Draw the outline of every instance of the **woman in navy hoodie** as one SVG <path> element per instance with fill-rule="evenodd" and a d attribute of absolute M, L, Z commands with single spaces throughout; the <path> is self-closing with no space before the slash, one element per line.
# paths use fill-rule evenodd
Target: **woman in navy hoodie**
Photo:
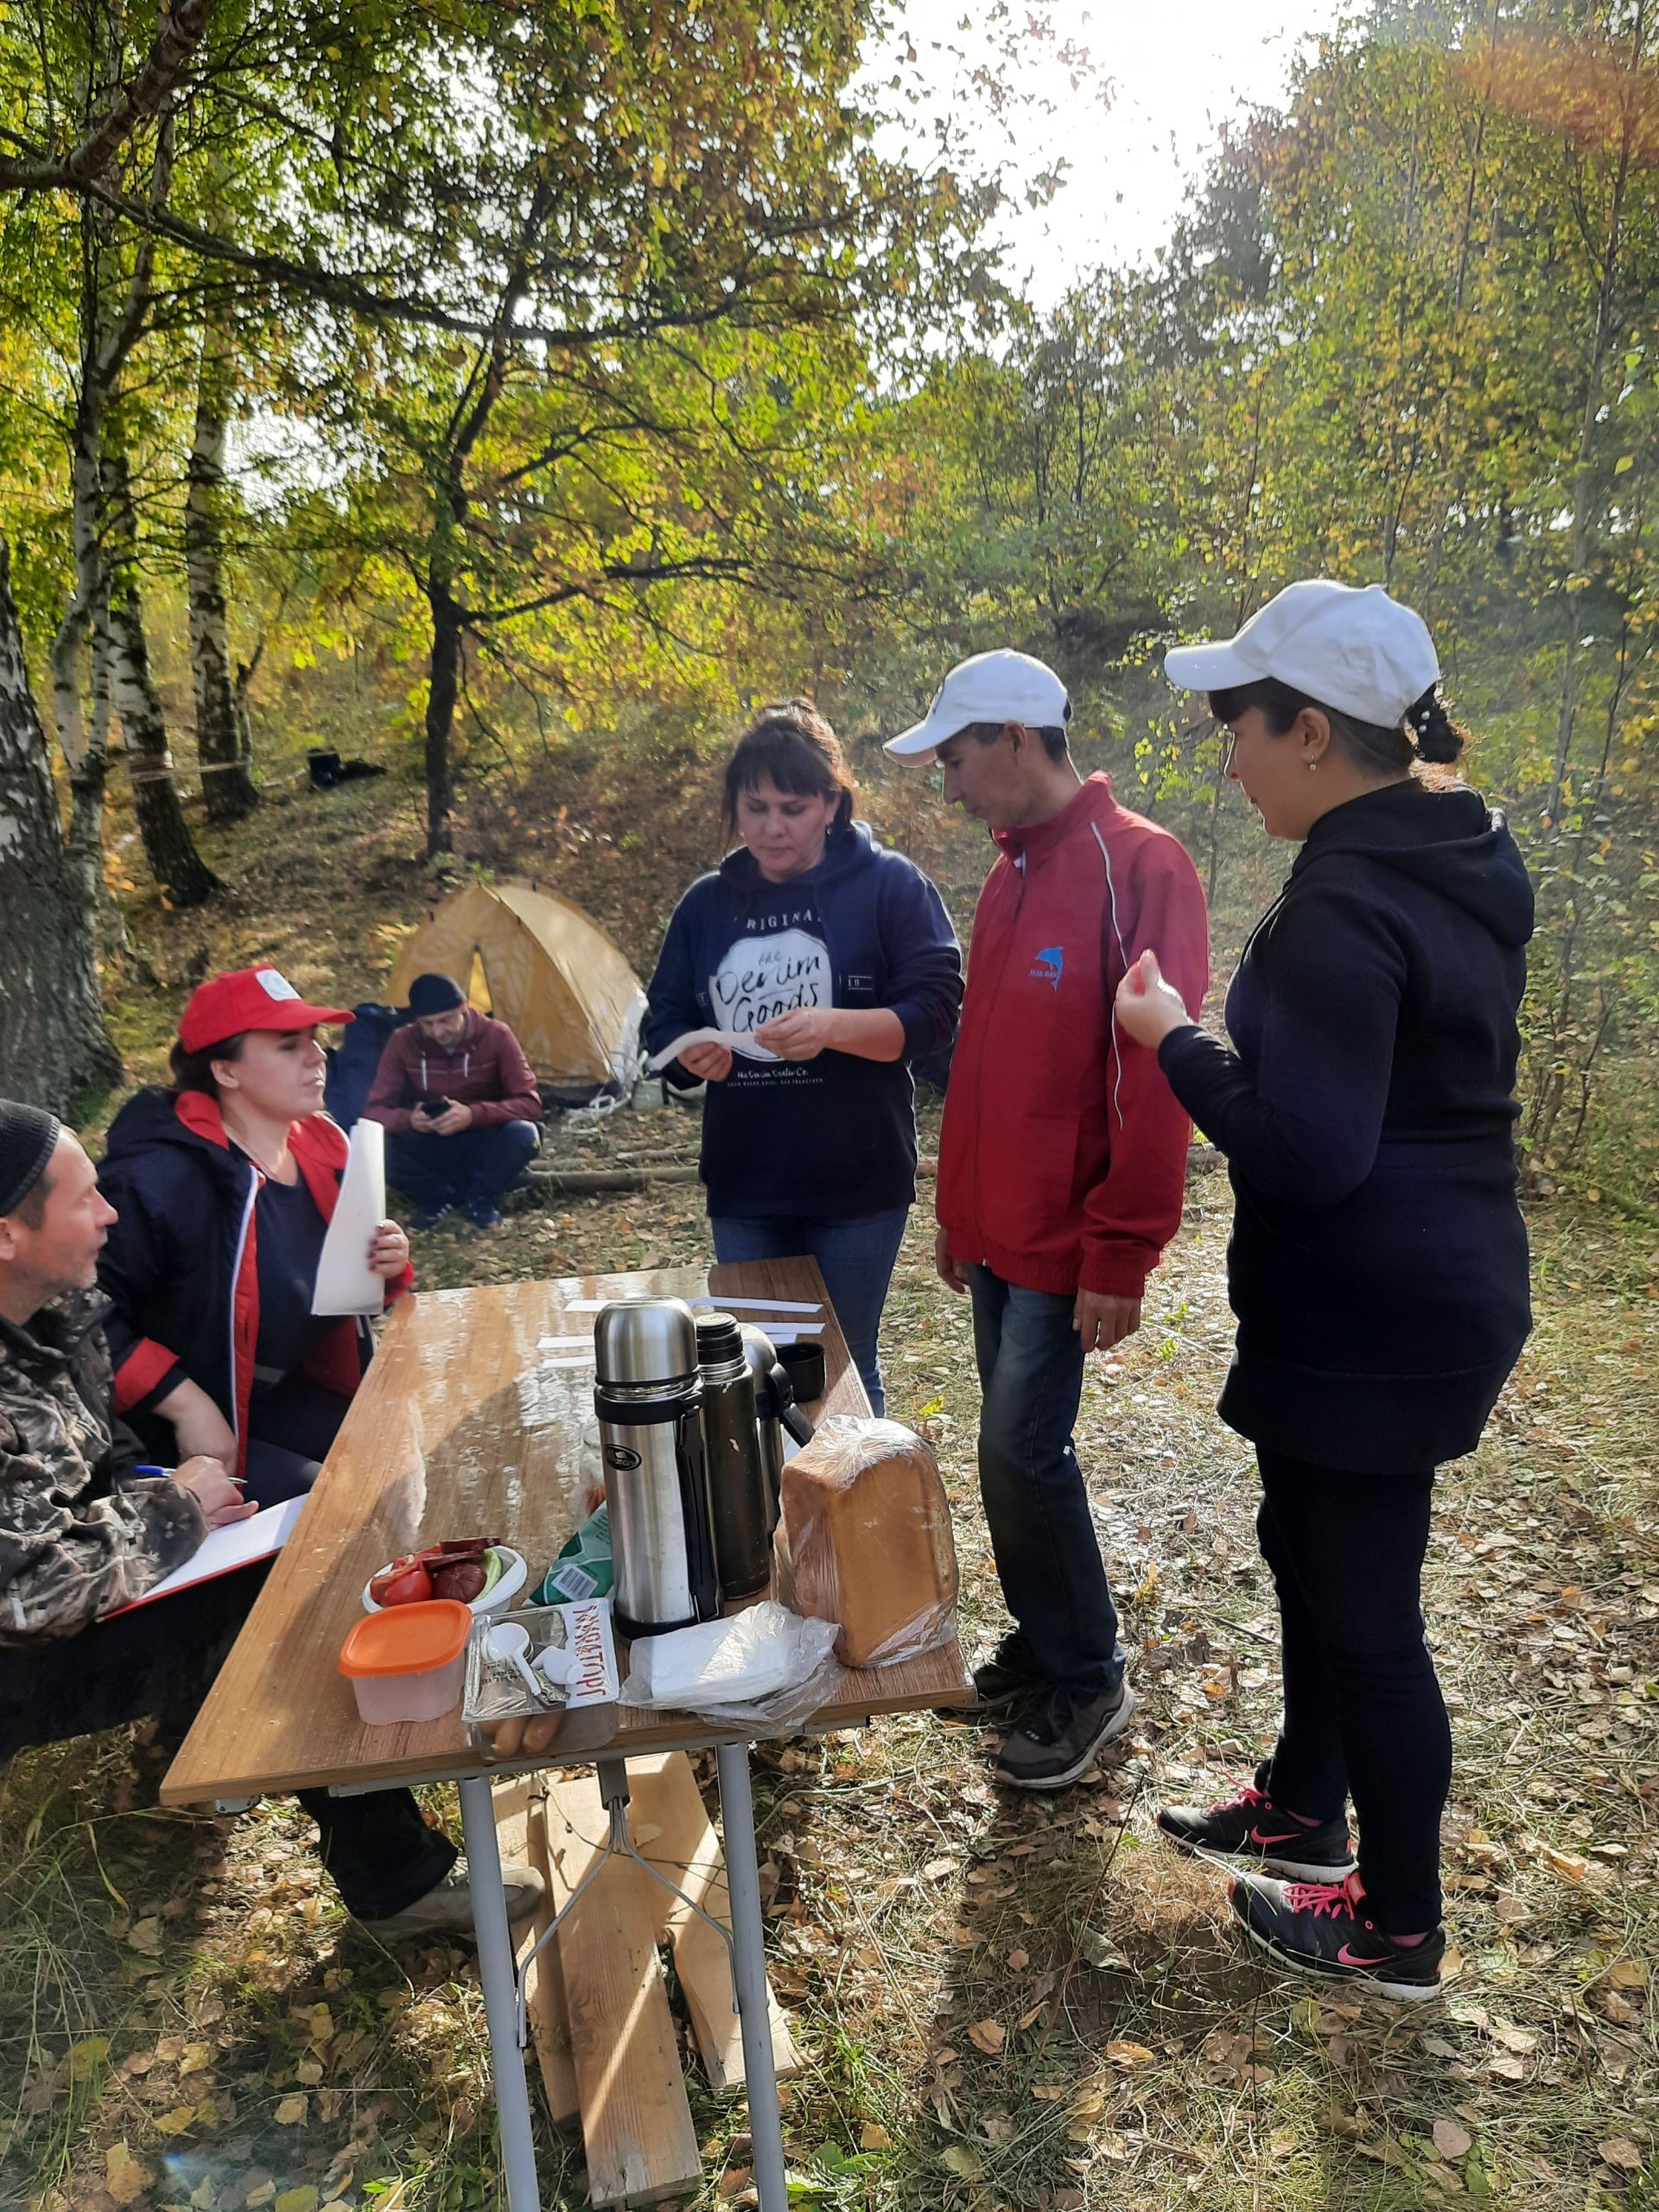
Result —
<path fill-rule="evenodd" d="M 1247 1933 L 1282 1963 L 1324 1975 L 1357 1977 L 1401 1998 L 1433 1997 L 1443 1955 L 1439 1826 L 1451 1774 L 1451 1733 L 1425 1637 L 1420 1589 L 1436 1466 L 1471 1451 L 1530 1329 L 1528 1245 L 1516 1195 L 1513 1094 L 1533 898 L 1521 856 L 1503 818 L 1460 783 L 1421 776 L 1421 763 L 1454 763 L 1464 743 L 1437 699 L 1438 660 L 1421 620 L 1382 591 L 1313 580 L 1282 591 L 1231 640 L 1171 652 L 1171 681 L 1201 690 L 1232 736 L 1230 767 L 1271 835 L 1301 844 L 1286 887 L 1248 942 L 1226 1002 L 1232 1052 L 1201 1032 L 1146 955 L 1119 989 L 1118 1019 L 1159 1060 L 1181 1104 L 1228 1158 L 1236 1201 L 1228 1281 L 1238 1332 L 1221 1416 L 1255 1445 L 1263 1491 L 1257 1527 L 1281 1607 L 1284 1707 L 1278 1744 L 1249 1786 L 1218 1805 L 1166 1807 L 1159 1824 L 1179 1845 L 1239 1859 L 1231 1903 Z M 1345 1816 L 1351 1794 L 1360 1825 L 1357 1865 Z"/>
<path fill-rule="evenodd" d="M 251 1500 L 264 1507 L 309 1489 L 361 1378 L 372 1344 L 364 1320 L 313 1318 L 310 1311 L 321 1245 L 347 1155 L 346 1138 L 322 1109 L 326 1059 L 315 1035 L 318 1024 L 352 1021 L 346 1010 L 307 1005 L 277 970 L 266 967 L 225 974 L 199 987 L 186 1007 L 173 1057 L 175 1088 L 141 1090 L 115 1117 L 99 1175 L 100 1190 L 118 1211 L 99 1262 L 99 1284 L 115 1305 L 106 1327 L 115 1364 L 116 1410 L 160 1460 L 209 1453 L 238 1473 Z M 404 1232 L 389 1221 L 374 1232 L 368 1262 L 396 1296 L 410 1281 Z"/>
<path fill-rule="evenodd" d="M 734 1041 L 690 1046 L 669 1071 L 682 1087 L 707 1081 L 701 1162 L 717 1259 L 728 1262 L 808 1254 L 815 1258 L 874 1410 L 885 1408 L 877 1351 L 879 1321 L 913 1193 L 917 1153 L 910 1061 L 939 1052 L 953 1039 L 962 992 L 960 949 L 938 893 L 923 872 L 852 821 L 855 788 L 833 730 L 809 702 L 795 700 L 765 709 L 735 747 L 724 779 L 724 829 L 741 842 L 683 894 L 671 920 L 649 991 L 648 1046 L 657 1053 L 691 1030 L 715 1027 Z"/>

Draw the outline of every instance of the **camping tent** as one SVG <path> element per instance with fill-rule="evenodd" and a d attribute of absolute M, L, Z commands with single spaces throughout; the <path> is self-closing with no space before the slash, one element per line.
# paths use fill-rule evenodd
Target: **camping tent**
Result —
<path fill-rule="evenodd" d="M 416 976 L 435 971 L 450 976 L 480 1010 L 494 1014 L 513 1028 L 540 1083 L 567 1103 L 631 1089 L 638 1063 L 645 999 L 642 987 L 622 952 L 586 913 L 560 896 L 525 883 L 473 884 L 451 894 L 402 944 L 390 982 L 389 995 L 401 1006 Z"/>

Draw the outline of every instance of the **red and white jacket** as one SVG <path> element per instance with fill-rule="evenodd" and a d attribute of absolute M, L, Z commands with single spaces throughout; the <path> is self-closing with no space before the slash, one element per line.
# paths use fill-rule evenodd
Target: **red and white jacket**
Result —
<path fill-rule="evenodd" d="M 1208 984 L 1208 923 L 1204 893 L 1192 860 L 1173 835 L 1117 804 L 1106 776 L 1094 775 L 1051 821 L 994 834 L 1000 852 L 976 906 L 961 1023 L 946 1094 L 937 1192 L 938 1217 L 959 1264 L 983 1263 L 1007 1282 L 1066 1296 L 1079 1289 L 1137 1298 L 1181 1219 L 1191 1123 L 1161 1075 L 1156 1056 L 1118 1031 L 1112 1001 L 1125 970 L 1148 948 L 1196 1017 Z"/>

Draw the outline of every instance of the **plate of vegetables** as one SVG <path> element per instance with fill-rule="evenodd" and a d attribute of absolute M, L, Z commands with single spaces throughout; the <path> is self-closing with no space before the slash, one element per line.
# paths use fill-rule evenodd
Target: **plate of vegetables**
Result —
<path fill-rule="evenodd" d="M 524 1555 L 491 1537 L 448 1540 L 386 1563 L 365 1586 L 362 1601 L 365 1611 L 373 1612 L 389 1606 L 451 1598 L 466 1604 L 475 1615 L 493 1612 L 508 1605 L 523 1588 L 528 1575 Z"/>

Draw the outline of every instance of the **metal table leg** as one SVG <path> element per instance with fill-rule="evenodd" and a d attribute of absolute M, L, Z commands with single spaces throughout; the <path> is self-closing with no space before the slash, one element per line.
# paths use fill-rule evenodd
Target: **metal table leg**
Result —
<path fill-rule="evenodd" d="M 747 1745 L 721 1742 L 716 1751 L 734 1948 L 734 1968 L 741 2019 L 755 2180 L 760 2212 L 787 2212 L 788 2201 L 777 2081 L 772 2052 Z"/>
<path fill-rule="evenodd" d="M 460 1781 L 458 1787 L 476 1934 L 480 1973 L 490 2039 L 493 2076 L 509 2212 L 541 2212 L 525 2067 L 518 2037 L 516 1977 L 489 1777 L 479 1776 Z M 753 1866 L 753 1830 L 750 1827 L 750 1863 Z"/>

